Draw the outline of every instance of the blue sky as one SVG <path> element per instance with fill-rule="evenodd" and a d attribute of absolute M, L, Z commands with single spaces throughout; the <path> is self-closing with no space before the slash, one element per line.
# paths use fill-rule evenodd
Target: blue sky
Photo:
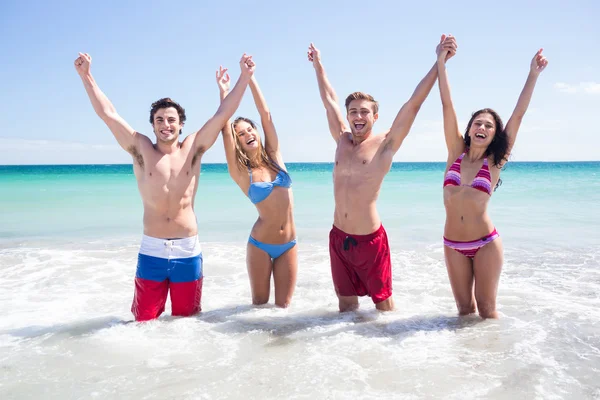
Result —
<path fill-rule="evenodd" d="M 183 134 L 197 130 L 218 108 L 218 91 L 213 74 L 220 64 L 229 68 L 235 80 L 239 74 L 238 61 L 243 51 L 253 55 L 257 65 L 256 76 L 273 113 L 285 161 L 332 161 L 336 145 L 329 135 L 312 65 L 306 60 L 307 46 L 312 40 L 321 51 L 324 65 L 341 101 L 351 92 L 358 90 L 370 93 L 380 102 L 380 117 L 374 128 L 379 132 L 389 127 L 397 112 L 435 61 L 434 49 L 442 32 L 456 35 L 460 52 L 447 64 L 454 101 L 462 129 L 474 110 L 490 106 L 507 121 L 527 76 L 530 60 L 540 46 L 551 63 L 541 76 L 512 155 L 515 161 L 600 160 L 600 145 L 600 54 L 598 50 L 600 3 L 591 0 L 568 3 L 561 1 L 451 2 L 431 1 L 412 2 L 392 1 L 231 1 L 227 2 L 91 1 L 7 1 L 0 6 L 0 94 L 3 128 L 0 133 L 0 164 L 131 163 L 129 155 L 119 148 L 109 130 L 95 114 L 72 64 L 79 50 L 92 55 L 92 75 L 123 117 L 137 130 L 154 138 L 148 119 L 150 103 L 168 95 L 185 106 L 188 118 Z M 394 161 L 440 161 L 446 158 L 439 93 L 436 85 L 422 108 L 406 141 Z M 221 139 L 204 157 L 204 162 L 225 162 Z M 237 114 L 257 118 L 249 89 Z"/>

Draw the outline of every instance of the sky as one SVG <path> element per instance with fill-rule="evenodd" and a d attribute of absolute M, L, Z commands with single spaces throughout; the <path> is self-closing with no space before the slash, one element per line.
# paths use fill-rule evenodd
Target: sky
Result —
<path fill-rule="evenodd" d="M 184 135 L 198 130 L 217 110 L 219 103 L 214 71 L 221 65 L 229 68 L 233 81 L 239 77 L 239 59 L 244 52 L 254 56 L 257 80 L 269 105 L 279 135 L 282 154 L 286 162 L 332 162 L 336 145 L 330 136 L 313 69 L 305 54 L 311 41 L 322 51 L 322 61 L 341 102 L 352 91 L 370 92 L 381 104 L 375 132 L 388 130 L 397 113 L 435 62 L 435 48 L 442 33 L 455 35 L 459 46 L 457 55 L 448 62 L 448 74 L 460 126 L 463 130 L 472 112 L 485 107 L 495 108 L 507 122 L 528 74 L 530 61 L 540 47 L 550 63 L 539 79 L 511 158 L 516 161 L 600 160 L 600 52 L 598 48 L 600 1 L 505 1 L 501 2 L 393 1 L 225 1 L 29 1 L 3 0 L 0 5 L 0 107 L 3 126 L 0 132 L 0 164 L 96 164 L 131 163 L 131 157 L 119 147 L 111 133 L 94 112 L 72 63 L 80 51 L 92 55 L 92 76 L 131 127 L 155 139 L 148 117 L 151 102 L 169 96 L 185 107 L 187 116 Z M 445 161 L 447 157 L 443 134 L 441 105 L 437 85 L 432 90 L 394 161 Z M 236 115 L 259 119 L 248 88 Z M 221 138 L 203 157 L 203 162 L 226 162 Z"/>

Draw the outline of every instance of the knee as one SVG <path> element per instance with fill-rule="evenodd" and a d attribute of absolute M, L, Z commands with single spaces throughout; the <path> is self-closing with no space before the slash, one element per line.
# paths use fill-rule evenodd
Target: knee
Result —
<path fill-rule="evenodd" d="M 340 301 L 339 304 L 339 311 L 342 312 L 354 311 L 358 309 L 360 307 L 359 306 L 358 302 L 354 303 L 349 303 Z"/>
<path fill-rule="evenodd" d="M 458 314 L 462 316 L 472 314 L 476 312 L 476 308 L 474 303 L 470 304 L 461 304 L 457 303 Z"/>
<path fill-rule="evenodd" d="M 253 297 L 252 301 L 253 305 L 263 305 L 267 303 L 268 303 L 269 298 L 267 297 Z"/>
<path fill-rule="evenodd" d="M 287 300 L 283 301 L 276 301 L 275 304 L 277 307 L 284 308 L 288 308 L 290 304 L 290 300 L 285 299 Z"/>
<path fill-rule="evenodd" d="M 375 304 L 376 309 L 380 311 L 393 311 L 394 309 L 394 304 L 393 300 L 390 296 L 389 298 L 381 302 Z"/>
<path fill-rule="evenodd" d="M 494 319 L 498 318 L 498 314 L 496 310 L 496 306 L 494 302 L 485 302 L 477 304 L 480 317 L 486 319 L 490 318 Z"/>

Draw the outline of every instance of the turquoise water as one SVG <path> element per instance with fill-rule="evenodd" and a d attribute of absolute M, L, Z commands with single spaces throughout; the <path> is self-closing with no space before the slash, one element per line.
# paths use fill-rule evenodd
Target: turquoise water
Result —
<path fill-rule="evenodd" d="M 444 263 L 441 239 L 444 221 L 442 197 L 443 163 L 395 163 L 383 183 L 378 205 L 390 242 L 396 312 L 377 313 L 368 298 L 361 298 L 361 310 L 339 315 L 330 273 L 327 236 L 333 219 L 332 164 L 287 164 L 293 181 L 298 242 L 299 277 L 291 308 L 252 307 L 245 261 L 246 242 L 257 211 L 227 174 L 225 165 L 203 165 L 195 206 L 204 258 L 203 312 L 194 318 L 170 318 L 170 303 L 161 319 L 145 324 L 129 324 L 136 260 L 142 228 L 142 207 L 131 165 L 47 166 L 0 166 L 0 388 L 1 399 L 42 398 L 154 398 L 343 399 L 366 397 L 413 399 L 447 398 L 534 399 L 600 399 L 600 225 L 600 162 L 581 163 L 510 163 L 502 174 L 503 184 L 492 196 L 489 210 L 504 243 L 505 257 L 498 294 L 499 320 L 458 318 Z"/>
<path fill-rule="evenodd" d="M 142 207 L 131 165 L 62 165 L 58 166 L 0 166 L 0 238 L 53 237 L 104 237 L 108 235 L 137 235 L 141 230 Z M 564 163 L 510 163 L 502 174 L 503 184 L 493 195 L 490 206 L 490 213 L 500 232 L 520 243 L 527 238 L 534 242 L 547 242 L 547 235 L 561 236 L 575 245 L 597 243 L 596 227 L 600 225 L 600 162 L 568 162 Z M 389 232 L 406 242 L 433 242 L 439 238 L 444 220 L 441 185 L 444 163 L 395 163 L 384 181 L 378 204 L 381 217 Z M 195 206 L 201 239 L 205 241 L 244 240 L 256 216 L 254 208 L 229 177 L 225 164 L 203 164 Z M 287 166 L 293 178 L 296 222 L 300 240 L 321 240 L 331 224 L 333 212 L 332 163 L 292 163 Z"/>

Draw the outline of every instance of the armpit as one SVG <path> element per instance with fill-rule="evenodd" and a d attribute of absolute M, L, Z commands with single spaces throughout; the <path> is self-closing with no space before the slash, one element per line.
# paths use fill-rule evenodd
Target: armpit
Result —
<path fill-rule="evenodd" d="M 144 167 L 144 160 L 142 156 L 137 147 L 136 147 L 132 145 L 127 150 L 132 156 L 135 162 L 142 168 Z"/>
<path fill-rule="evenodd" d="M 194 166 L 196 162 L 203 154 L 206 150 L 204 146 L 199 146 L 197 150 L 195 152 L 192 158 L 192 166 Z"/>

